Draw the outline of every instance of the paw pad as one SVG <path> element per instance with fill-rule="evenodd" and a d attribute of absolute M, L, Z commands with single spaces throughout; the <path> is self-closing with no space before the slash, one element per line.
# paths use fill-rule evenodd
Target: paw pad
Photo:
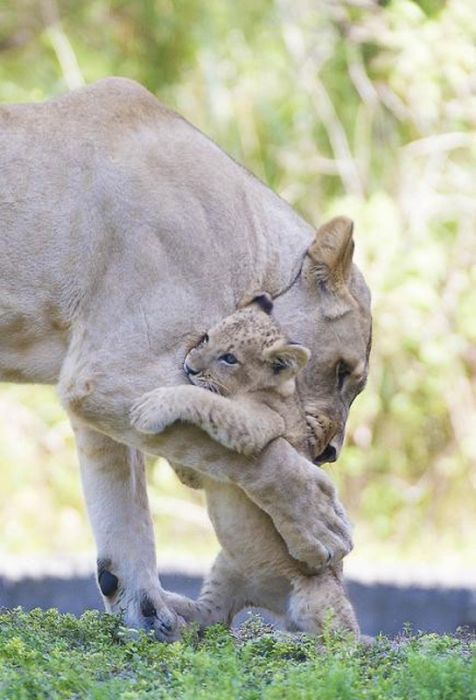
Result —
<path fill-rule="evenodd" d="M 101 591 L 104 596 L 109 597 L 113 595 L 116 591 L 118 587 L 118 578 L 113 574 L 107 570 L 103 570 L 100 574 L 98 578 L 99 586 Z"/>

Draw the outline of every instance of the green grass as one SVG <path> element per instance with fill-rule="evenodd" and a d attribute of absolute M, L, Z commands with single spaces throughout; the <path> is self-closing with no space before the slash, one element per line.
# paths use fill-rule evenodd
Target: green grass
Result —
<path fill-rule="evenodd" d="M 193 632 L 182 642 L 171 645 L 160 644 L 141 632 L 133 640 L 117 619 L 107 615 L 89 612 L 78 619 L 70 615 L 61 615 L 55 610 L 25 612 L 17 610 L 0 612 L 0 698 L 4 699 L 57 698 L 128 699 L 139 698 L 251 700 L 279 700 L 283 699 L 336 700 L 380 699 L 469 700 L 476 698 L 476 662 L 474 637 L 426 635 L 406 636 L 394 641 L 380 637 L 373 646 L 357 645 L 346 640 L 329 637 L 319 643 L 310 638 L 289 637 L 273 632 L 255 620 L 251 620 L 235 635 L 220 627 L 210 628 L 201 640 Z"/>

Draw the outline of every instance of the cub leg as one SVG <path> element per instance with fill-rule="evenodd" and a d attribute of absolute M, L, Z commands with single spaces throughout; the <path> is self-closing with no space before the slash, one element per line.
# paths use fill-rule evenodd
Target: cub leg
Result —
<path fill-rule="evenodd" d="M 222 550 L 218 555 L 210 572 L 204 582 L 199 597 L 196 601 L 191 601 L 176 594 L 164 591 L 167 602 L 182 617 L 188 622 L 198 622 L 202 628 L 218 623 L 229 626 L 237 613 L 251 603 L 244 597 L 246 582 L 233 563 Z"/>
<path fill-rule="evenodd" d="M 358 627 L 352 607 L 346 596 L 342 580 L 342 566 L 335 570 L 327 567 L 319 573 L 306 571 L 304 567 L 290 556 L 284 541 L 276 530 L 271 519 L 236 486 L 218 483 L 205 478 L 204 483 L 210 517 L 215 528 L 217 536 L 224 550 L 208 582 L 210 596 L 209 600 L 221 602 L 225 593 L 227 597 L 224 611 L 229 611 L 230 619 L 242 607 L 248 605 L 266 608 L 281 616 L 287 616 L 287 628 L 317 634 L 321 633 L 328 617 L 332 628 L 340 631 L 349 630 L 358 635 Z"/>
<path fill-rule="evenodd" d="M 154 630 L 158 640 L 173 641 L 179 637 L 180 621 L 174 611 L 169 609 L 164 601 L 158 576 L 153 529 L 146 490 L 144 463 L 140 452 L 117 443 L 105 436 L 81 425 L 74 425 L 84 492 L 98 551 L 98 583 L 107 612 L 124 614 L 125 624 L 130 627 Z"/>
<path fill-rule="evenodd" d="M 286 629 L 294 631 L 301 631 L 313 634 L 321 634 L 327 625 L 332 631 L 341 632 L 352 632 L 358 639 L 360 632 L 354 610 L 346 594 L 342 580 L 342 567 L 338 571 L 328 568 L 322 573 L 311 576 L 296 576 L 292 582 L 292 591 L 289 598 L 286 620 Z"/>
<path fill-rule="evenodd" d="M 131 425 L 141 433 L 158 434 L 177 421 L 190 423 L 200 428 L 223 446 L 246 455 L 257 454 L 271 441 L 285 432 L 284 420 L 274 411 L 261 404 L 256 404 L 249 400 L 243 406 L 236 400 L 214 394 L 207 390 L 192 386 L 179 386 L 177 387 L 161 387 L 145 394 L 133 405 L 130 413 Z"/>

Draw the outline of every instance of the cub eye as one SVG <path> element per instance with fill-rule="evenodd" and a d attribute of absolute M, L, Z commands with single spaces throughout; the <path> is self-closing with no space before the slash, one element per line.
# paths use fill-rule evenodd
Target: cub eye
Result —
<path fill-rule="evenodd" d="M 207 345 L 209 341 L 209 337 L 208 334 L 204 334 L 198 342 L 196 347 Z"/>
<path fill-rule="evenodd" d="M 238 361 L 236 357 L 231 353 L 226 353 L 218 358 L 219 360 L 220 361 L 225 363 L 226 364 L 230 365 L 234 365 L 238 363 Z"/>
<path fill-rule="evenodd" d="M 273 374 L 277 375 L 288 367 L 287 363 L 283 360 L 279 358 L 273 362 L 272 367 Z"/>
<path fill-rule="evenodd" d="M 336 370 L 337 378 L 337 387 L 339 391 L 342 389 L 346 379 L 352 372 L 352 370 L 346 362 L 340 361 L 337 366 Z"/>

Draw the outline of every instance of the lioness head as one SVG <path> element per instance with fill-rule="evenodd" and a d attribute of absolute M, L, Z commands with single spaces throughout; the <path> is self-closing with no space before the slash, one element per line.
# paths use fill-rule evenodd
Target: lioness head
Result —
<path fill-rule="evenodd" d="M 312 350 L 311 359 L 297 379 L 298 391 L 303 403 L 308 423 L 322 436 L 315 462 L 319 464 L 336 461 L 342 445 L 349 408 L 366 383 L 371 339 L 370 294 L 362 275 L 352 262 L 353 248 L 353 223 L 345 217 L 337 217 L 319 228 L 304 260 L 300 275 L 288 290 L 274 299 L 274 314 L 290 337 L 296 337 Z"/>
<path fill-rule="evenodd" d="M 266 294 L 259 294 L 246 308 L 238 310 L 215 325 L 202 338 L 196 347 L 189 351 L 185 359 L 184 368 L 190 381 L 196 385 L 220 394 L 230 396 L 246 392 L 262 390 L 275 390 L 284 395 L 290 395 L 295 389 L 294 378 L 309 361 L 310 351 L 303 346 L 289 341 L 284 335 L 270 315 L 273 305 L 270 297 Z"/>

